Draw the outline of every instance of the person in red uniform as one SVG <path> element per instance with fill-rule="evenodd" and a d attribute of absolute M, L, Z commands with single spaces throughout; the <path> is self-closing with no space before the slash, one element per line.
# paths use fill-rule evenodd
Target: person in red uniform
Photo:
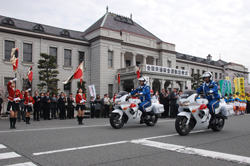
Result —
<path fill-rule="evenodd" d="M 9 81 L 7 84 L 7 88 L 9 96 L 8 99 L 7 111 L 10 111 L 10 129 L 16 129 L 15 125 L 16 123 L 17 115 L 19 108 L 20 110 L 19 105 L 19 100 L 23 98 L 22 94 L 21 94 L 20 90 L 16 89 L 14 81 L 18 80 L 16 79 L 18 78 L 14 78 L 14 79 Z"/>
<path fill-rule="evenodd" d="M 84 114 L 84 109 L 86 108 L 85 106 L 86 98 L 85 94 L 82 93 L 82 88 L 79 88 L 75 98 L 77 106 L 76 105 L 76 109 L 78 112 L 78 121 L 79 123 L 77 124 L 82 125 L 84 124 L 82 122 Z"/>
<path fill-rule="evenodd" d="M 29 91 L 32 89 L 29 89 L 25 91 L 24 98 L 24 112 L 26 112 L 26 124 L 30 124 L 30 114 L 32 111 L 32 107 L 35 102 L 32 96 L 31 97 Z"/>

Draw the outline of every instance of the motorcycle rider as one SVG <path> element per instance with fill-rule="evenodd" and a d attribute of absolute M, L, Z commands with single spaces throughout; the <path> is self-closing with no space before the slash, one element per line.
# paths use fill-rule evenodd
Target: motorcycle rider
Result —
<path fill-rule="evenodd" d="M 219 103 L 220 96 L 218 92 L 218 84 L 212 80 L 212 73 L 208 71 L 201 76 L 205 82 L 196 90 L 198 94 L 199 93 L 202 91 L 206 94 L 206 99 L 207 99 L 209 103 L 208 104 L 209 111 L 211 115 L 210 123 L 213 124 L 215 123 L 215 108 L 218 107 Z M 210 88 L 211 85 L 214 88 Z"/>
<path fill-rule="evenodd" d="M 146 85 L 146 78 L 142 76 L 137 80 L 139 80 L 140 86 L 136 89 L 133 91 L 129 93 L 129 96 L 133 95 L 137 93 L 141 96 L 140 97 L 141 103 L 139 104 L 139 108 L 142 112 L 142 113 L 144 120 L 148 120 L 148 116 L 147 116 L 145 108 L 150 106 L 151 104 L 150 87 L 151 86 Z"/>

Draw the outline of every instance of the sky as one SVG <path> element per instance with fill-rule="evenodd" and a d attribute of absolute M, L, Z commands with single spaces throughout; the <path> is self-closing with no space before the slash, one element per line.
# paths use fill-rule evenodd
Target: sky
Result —
<path fill-rule="evenodd" d="M 107 5 L 110 12 L 129 17 L 132 12 L 133 20 L 162 40 L 176 45 L 176 51 L 182 53 L 205 58 L 208 54 L 212 55 L 213 60 L 218 60 L 220 54 L 222 60 L 241 64 L 250 69 L 250 61 L 249 57 L 250 53 L 250 0 L 71 0 L 67 1 L 57 0 L 1 0 L 0 11 L 0 15 L 6 16 L 29 21 L 73 30 L 84 31 L 105 14 Z"/>

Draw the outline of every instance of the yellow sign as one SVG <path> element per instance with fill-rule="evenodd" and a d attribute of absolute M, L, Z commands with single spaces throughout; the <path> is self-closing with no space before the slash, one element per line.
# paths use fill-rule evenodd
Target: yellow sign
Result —
<path fill-rule="evenodd" d="M 240 94 L 242 94 L 240 95 L 245 94 L 244 82 L 244 78 L 239 78 Z"/>
<path fill-rule="evenodd" d="M 230 80 L 230 78 L 229 77 L 225 77 L 225 80 Z"/>
<path fill-rule="evenodd" d="M 237 79 L 236 77 L 234 80 L 235 89 L 235 93 L 237 93 L 238 92 Z"/>

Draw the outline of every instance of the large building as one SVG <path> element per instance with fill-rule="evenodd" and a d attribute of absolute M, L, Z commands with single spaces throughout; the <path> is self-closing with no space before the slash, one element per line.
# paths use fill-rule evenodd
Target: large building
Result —
<path fill-rule="evenodd" d="M 31 85 L 33 91 L 39 90 L 37 86 L 39 82 L 37 63 L 40 58 L 40 53 L 46 53 L 55 56 L 57 59 L 58 71 L 61 73 L 57 76 L 60 80 L 57 84 L 58 88 L 67 93 L 72 92 L 75 96 L 78 79 L 66 85 L 62 84 L 75 70 L 79 63 L 84 62 L 84 79 L 87 85 L 95 85 L 97 93 L 101 95 L 108 93 L 111 95 L 115 92 L 122 90 L 129 91 L 138 86 L 135 72 L 136 66 L 140 66 L 141 75 L 145 76 L 153 90 L 159 90 L 163 88 L 170 90 L 174 88 L 185 89 L 187 80 L 191 80 L 193 74 L 197 73 L 201 74 L 205 71 L 212 71 L 215 80 L 223 79 L 229 73 L 233 73 L 233 77 L 243 77 L 248 81 L 248 69 L 241 65 L 234 63 L 230 63 L 220 60 L 216 61 L 212 60 L 212 56 L 208 55 L 206 59 L 176 52 L 174 44 L 163 41 L 148 31 L 138 24 L 131 17 L 124 17 L 107 11 L 104 15 L 86 30 L 84 32 L 65 29 L 55 27 L 2 16 L 0 16 L 0 54 L 1 58 L 0 63 L 1 68 L 0 73 L 0 85 L 5 86 L 9 80 L 15 76 L 10 63 L 10 52 L 13 47 L 19 48 L 19 63 L 17 88 L 22 89 L 26 86 L 27 81 L 23 80 L 29 67 L 33 66 L 34 77 Z M 121 83 L 119 86 L 116 80 L 117 73 L 121 73 Z M 90 97 L 88 91 L 86 96 Z"/>

